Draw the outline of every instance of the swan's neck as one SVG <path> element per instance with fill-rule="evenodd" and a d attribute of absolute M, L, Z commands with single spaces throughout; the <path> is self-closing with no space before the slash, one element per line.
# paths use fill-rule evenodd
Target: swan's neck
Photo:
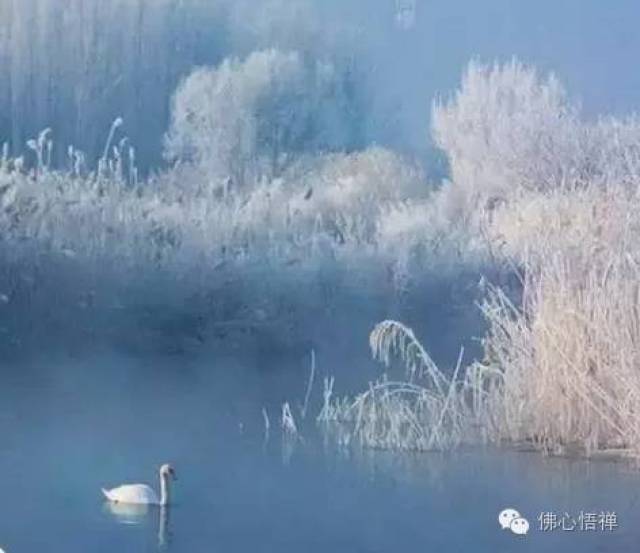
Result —
<path fill-rule="evenodd" d="M 169 500 L 169 484 L 167 475 L 161 473 L 160 478 L 160 488 L 161 494 L 160 501 L 160 505 L 164 506 L 168 504 Z"/>

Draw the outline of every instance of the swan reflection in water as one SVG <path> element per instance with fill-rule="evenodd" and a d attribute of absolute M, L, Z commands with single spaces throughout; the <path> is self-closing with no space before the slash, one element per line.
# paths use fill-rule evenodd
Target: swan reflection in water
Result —
<path fill-rule="evenodd" d="M 169 505 L 159 506 L 143 504 L 131 504 L 111 502 L 108 501 L 104 503 L 104 510 L 113 516 L 118 523 L 128 525 L 138 525 L 142 524 L 158 513 L 158 545 L 161 549 L 169 544 L 171 537 L 171 533 L 169 527 Z"/>

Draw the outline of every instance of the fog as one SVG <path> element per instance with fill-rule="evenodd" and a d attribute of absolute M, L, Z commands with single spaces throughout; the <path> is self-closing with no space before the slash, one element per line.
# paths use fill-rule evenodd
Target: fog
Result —
<path fill-rule="evenodd" d="M 632 70 L 640 40 L 634 28 L 640 10 L 632 0 L 609 3 L 573 0 L 516 3 L 505 0 L 479 2 L 428 0 L 352 0 L 317 2 L 302 0 L 239 1 L 205 0 L 114 0 L 106 3 L 87 0 L 1 0 L 0 9 L 0 142 L 9 141 L 15 154 L 23 153 L 25 141 L 47 127 L 53 128 L 59 162 L 69 143 L 85 151 L 94 162 L 103 147 L 110 124 L 118 116 L 124 116 L 127 134 L 136 148 L 141 168 L 157 167 L 162 160 L 162 136 L 169 122 L 169 101 L 179 81 L 196 65 L 216 65 L 229 56 L 245 56 L 253 50 L 271 47 L 306 52 L 316 57 L 341 60 L 350 66 L 358 96 L 362 142 L 390 145 L 432 162 L 428 136 L 429 109 L 433 96 L 447 94 L 457 86 L 461 70 L 471 58 L 507 60 L 514 56 L 543 70 L 554 70 L 589 113 L 626 113 L 640 101 L 640 76 Z M 413 14 L 402 24 L 400 12 L 403 5 L 413 6 Z"/>

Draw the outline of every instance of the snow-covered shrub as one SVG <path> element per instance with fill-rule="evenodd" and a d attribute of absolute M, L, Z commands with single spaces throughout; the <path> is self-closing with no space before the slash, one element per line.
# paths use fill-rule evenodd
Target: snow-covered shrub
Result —
<path fill-rule="evenodd" d="M 296 164 L 283 176 L 284 187 L 290 194 L 290 213 L 294 218 L 315 220 L 320 227 L 344 235 L 339 238 L 342 242 L 357 234 L 361 240 L 374 241 L 376 221 L 384 208 L 413 198 L 417 199 L 426 196 L 427 186 L 421 169 L 415 164 L 390 150 L 378 147 L 372 147 L 363 151 L 346 154 L 334 154 L 305 158 Z M 356 227 L 342 228 L 349 223 L 357 223 Z"/>
<path fill-rule="evenodd" d="M 591 171 L 591 184 L 596 181 L 606 184 L 613 183 L 632 189 L 636 188 L 640 174 L 640 121 L 635 114 L 625 118 L 605 117 L 588 126 L 589 156 Z"/>

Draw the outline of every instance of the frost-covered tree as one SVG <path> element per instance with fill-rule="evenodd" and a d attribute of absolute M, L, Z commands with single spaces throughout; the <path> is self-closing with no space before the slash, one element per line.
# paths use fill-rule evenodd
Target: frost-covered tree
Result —
<path fill-rule="evenodd" d="M 542 76 L 534 69 L 514 60 L 505 64 L 484 65 L 471 61 L 465 72 L 460 89 L 447 101 L 434 103 L 432 114 L 433 139 L 448 157 L 453 185 L 467 200 L 475 203 L 479 198 L 502 197 L 518 189 L 546 189 L 556 187 L 568 179 L 576 179 L 578 173 L 588 169 L 589 147 L 586 138 L 587 128 L 579 121 L 579 109 L 568 100 L 565 90 L 553 75 Z"/>
<path fill-rule="evenodd" d="M 204 169 L 213 180 L 231 179 L 234 184 L 243 185 L 259 176 L 277 176 L 302 152 L 348 148 L 352 140 L 351 123 L 355 101 L 349 95 L 348 80 L 332 63 L 310 60 L 298 53 L 267 50 L 253 53 L 244 60 L 228 58 L 218 68 L 199 68 L 181 83 L 173 98 L 171 124 L 166 139 L 166 155 L 167 159 L 192 162 Z"/>
<path fill-rule="evenodd" d="M 450 216 L 468 214 L 476 209 L 496 205 L 494 200 L 504 200 L 523 192 L 545 192 L 560 189 L 574 189 L 594 185 L 604 186 L 608 182 L 633 183 L 640 172 L 640 124 L 636 116 L 624 119 L 606 118 L 590 121 L 583 118 L 578 106 L 568 98 L 564 88 L 553 75 L 543 76 L 535 69 L 514 60 L 505 64 L 483 65 L 473 61 L 466 69 L 460 89 L 447 101 L 434 103 L 432 114 L 432 129 L 435 142 L 445 153 L 449 161 L 451 182 L 442 198 Z"/>

